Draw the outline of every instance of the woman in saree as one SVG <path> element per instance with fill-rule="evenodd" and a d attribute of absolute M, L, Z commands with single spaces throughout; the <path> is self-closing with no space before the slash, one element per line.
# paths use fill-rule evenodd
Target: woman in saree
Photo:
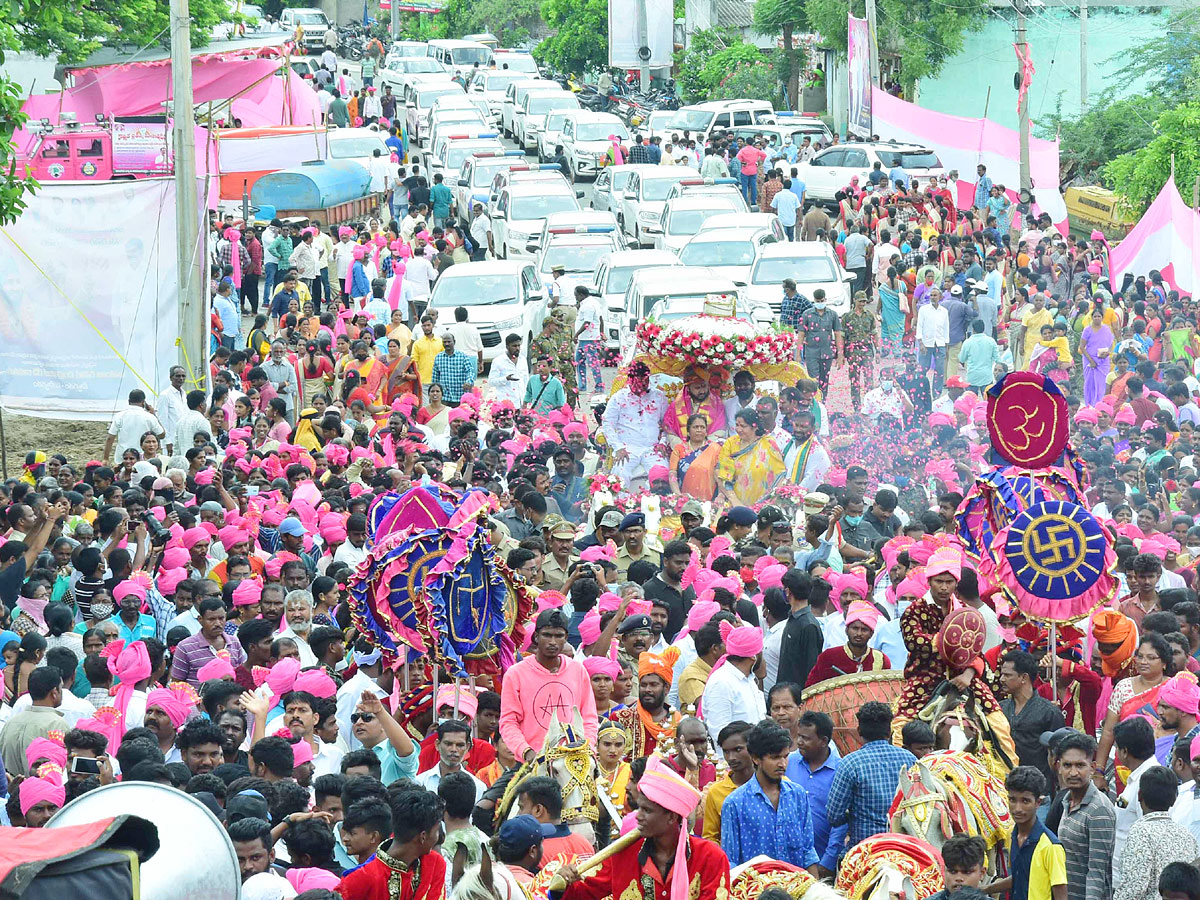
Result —
<path fill-rule="evenodd" d="M 449 415 L 450 407 L 443 403 L 443 391 L 441 385 L 431 384 L 428 389 L 428 401 L 416 414 L 417 423 L 426 427 L 437 437 L 445 437 L 449 432 Z"/>
<path fill-rule="evenodd" d="M 698 500 L 711 502 L 717 491 L 716 471 L 722 448 L 720 444 L 709 440 L 709 427 L 707 418 L 701 414 L 692 414 L 686 421 L 686 439 L 673 448 L 669 462 L 669 481 L 672 494 L 684 493 Z"/>
<path fill-rule="evenodd" d="M 363 384 L 360 374 L 356 371 L 346 371 L 342 385 L 342 398 L 344 405 L 348 408 L 357 400 L 362 402 L 365 409 L 372 417 L 389 412 L 388 407 L 377 405 Z"/>
<path fill-rule="evenodd" d="M 899 278 L 896 267 L 888 266 L 885 280 L 878 284 L 881 324 L 881 343 L 885 352 L 898 352 L 906 328 L 909 311 L 906 286 Z"/>
<path fill-rule="evenodd" d="M 1073 362 L 1065 333 L 1056 337 L 1056 326 L 1048 323 L 1041 327 L 1039 340 L 1031 352 L 1028 369 L 1033 372 L 1044 375 L 1059 384 L 1065 383 L 1070 377 L 1070 370 Z M 1065 320 L 1063 326 L 1064 330 L 1066 326 Z"/>
<path fill-rule="evenodd" d="M 304 403 L 311 403 L 311 399 L 317 395 L 326 393 L 332 381 L 334 368 L 332 360 L 324 353 L 320 351 L 317 341 L 310 338 L 305 345 L 305 351 L 300 360 L 300 365 L 302 376 L 302 398 Z"/>
<path fill-rule="evenodd" d="M 1084 329 L 1081 335 L 1079 345 L 1083 366 L 1083 397 L 1085 406 L 1094 406 L 1107 392 L 1107 377 L 1111 368 L 1111 354 L 1114 344 L 1114 335 L 1109 326 L 1103 322 L 1104 314 L 1102 309 L 1096 308 L 1091 315 L 1091 324 Z"/>
<path fill-rule="evenodd" d="M 1173 653 L 1166 639 L 1156 633 L 1146 633 L 1138 640 L 1134 657 L 1136 674 L 1114 683 L 1103 721 L 1097 757 L 1098 762 L 1097 773 L 1101 778 L 1113 744 L 1113 730 L 1118 723 L 1134 716 L 1145 715 L 1157 722 L 1158 717 L 1157 708 L 1159 693 L 1162 686 L 1174 673 Z"/>
<path fill-rule="evenodd" d="M 416 399 L 419 407 L 422 396 L 420 374 L 411 356 L 405 354 L 400 340 L 390 337 L 387 342 L 387 356 L 381 361 L 384 372 L 382 391 L 384 404 L 390 407 L 398 399 L 407 394 L 412 394 Z"/>
<path fill-rule="evenodd" d="M 785 470 L 781 454 L 772 437 L 764 434 L 757 412 L 752 409 L 742 409 L 735 416 L 735 434 L 724 442 L 718 459 L 718 499 L 731 506 L 753 506 L 764 498 L 777 478 Z"/>

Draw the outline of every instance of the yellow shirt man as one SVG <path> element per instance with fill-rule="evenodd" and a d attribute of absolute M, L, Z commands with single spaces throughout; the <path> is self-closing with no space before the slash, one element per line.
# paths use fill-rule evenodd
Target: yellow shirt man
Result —
<path fill-rule="evenodd" d="M 420 374 L 422 384 L 428 386 L 431 382 L 435 357 L 445 349 L 441 338 L 428 335 L 424 335 L 413 343 L 411 356 Z"/>

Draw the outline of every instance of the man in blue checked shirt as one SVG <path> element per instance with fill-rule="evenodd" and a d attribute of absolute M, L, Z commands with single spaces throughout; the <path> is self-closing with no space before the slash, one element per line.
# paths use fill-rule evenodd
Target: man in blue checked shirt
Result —
<path fill-rule="evenodd" d="M 773 720 L 763 719 L 747 733 L 747 749 L 755 765 L 755 776 L 733 791 L 726 799 L 721 810 L 721 846 L 728 857 L 731 866 L 737 866 L 761 854 L 805 868 L 816 878 L 818 871 L 818 856 L 815 850 L 808 798 L 803 788 L 785 778 L 791 739 L 789 732 Z"/>
<path fill-rule="evenodd" d="M 456 351 L 454 338 L 450 333 L 442 336 L 443 351 L 435 357 L 430 383 L 441 385 L 443 392 L 443 402 L 449 406 L 457 408 L 465 391 L 473 385 L 478 371 L 478 359 L 463 352 Z"/>
<path fill-rule="evenodd" d="M 849 824 L 849 838 L 846 849 L 850 849 L 868 837 L 888 831 L 888 811 L 896 791 L 901 771 L 916 762 L 916 757 L 909 751 L 896 747 L 889 742 L 893 712 L 889 706 L 873 700 L 863 705 L 857 713 L 858 732 L 865 745 L 843 758 L 834 775 L 826 806 L 829 824 L 835 827 Z"/>

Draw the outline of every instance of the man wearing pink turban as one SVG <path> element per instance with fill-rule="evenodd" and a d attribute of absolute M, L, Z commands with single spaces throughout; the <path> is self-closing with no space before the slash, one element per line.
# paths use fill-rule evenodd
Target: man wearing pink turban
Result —
<path fill-rule="evenodd" d="M 1194 674 L 1190 672 L 1180 672 L 1165 682 L 1159 690 L 1157 705 L 1160 727 L 1172 733 L 1171 747 L 1178 738 L 1194 739 L 1200 732 L 1198 717 L 1200 713 L 1200 687 Z"/>
<path fill-rule="evenodd" d="M 847 641 L 844 646 L 829 648 L 820 654 L 807 679 L 806 687 L 837 676 L 859 672 L 878 671 L 891 668 L 891 663 L 886 654 L 869 646 L 881 616 L 879 610 L 867 600 L 855 599 L 849 605 L 845 613 L 845 624 Z"/>
<path fill-rule="evenodd" d="M 692 896 L 705 900 L 728 896 L 730 883 L 729 860 L 719 846 L 707 840 L 688 835 L 688 817 L 700 802 L 700 792 L 677 774 L 661 758 L 653 756 L 648 759 L 644 775 L 638 784 L 637 824 L 641 837 L 606 860 L 597 872 L 582 879 L 574 863 L 564 864 L 557 873 L 567 881 L 568 888 L 557 896 L 557 900 L 600 900 L 605 897 L 634 897 L 654 900 L 688 900 Z"/>
<path fill-rule="evenodd" d="M 19 786 L 19 806 L 25 821 L 25 828 L 42 828 L 66 802 L 65 787 L 61 770 L 51 764 L 47 764 L 42 767 L 38 776 L 25 779 Z"/>
<path fill-rule="evenodd" d="M 734 626 L 731 622 L 721 622 L 719 628 L 726 650 L 726 659 L 715 666 L 704 689 L 701 709 L 714 744 L 722 729 L 732 721 L 756 723 L 766 717 L 766 708 L 763 694 L 754 676 L 754 670 L 764 644 L 764 636 L 760 627 L 751 625 Z"/>

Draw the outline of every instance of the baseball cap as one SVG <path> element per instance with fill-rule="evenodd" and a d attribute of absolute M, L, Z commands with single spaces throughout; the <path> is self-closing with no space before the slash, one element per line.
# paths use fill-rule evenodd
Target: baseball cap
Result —
<path fill-rule="evenodd" d="M 507 820 L 500 827 L 498 835 L 499 841 L 507 847 L 525 851 L 542 841 L 543 837 L 541 825 L 532 815 L 522 814 Z"/>
<path fill-rule="evenodd" d="M 1076 729 L 1066 727 L 1062 727 L 1056 730 L 1043 732 L 1039 737 L 1039 743 L 1043 746 L 1049 748 L 1054 744 L 1066 737 L 1066 736 L 1079 733 Z"/>
<path fill-rule="evenodd" d="M 283 534 L 299 537 L 303 537 L 305 533 L 304 528 L 299 519 L 288 517 L 283 520 L 279 526 L 278 531 Z"/>
<path fill-rule="evenodd" d="M 600 526 L 610 528 L 618 528 L 621 526 L 622 516 L 620 512 L 616 510 L 609 510 L 600 520 Z"/>
<path fill-rule="evenodd" d="M 704 517 L 703 508 L 700 502 L 696 500 L 690 500 L 685 503 L 681 509 L 681 515 L 690 515 L 700 518 Z"/>
<path fill-rule="evenodd" d="M 269 807 L 264 797 L 256 791 L 250 790 L 238 794 L 226 802 L 225 813 L 225 820 L 228 825 L 246 818 L 258 818 L 270 822 Z"/>

